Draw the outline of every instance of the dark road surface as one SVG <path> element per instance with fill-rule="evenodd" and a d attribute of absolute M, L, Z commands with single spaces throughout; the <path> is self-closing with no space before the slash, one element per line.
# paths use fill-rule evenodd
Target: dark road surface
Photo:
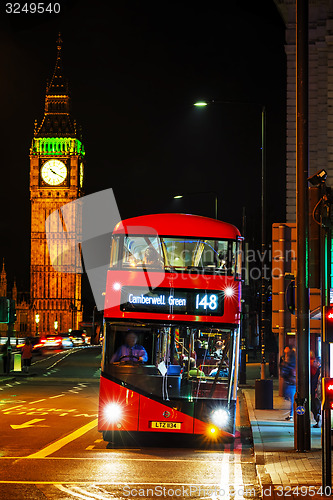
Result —
<path fill-rule="evenodd" d="M 99 500 L 133 498 L 162 498 L 225 499 L 258 498 L 258 488 L 251 445 L 251 436 L 244 399 L 240 395 L 237 422 L 237 435 L 234 443 L 214 449 L 203 442 L 201 446 L 196 443 L 189 444 L 151 441 L 114 448 L 107 446 L 97 428 L 98 397 L 101 353 L 99 347 L 87 347 L 49 353 L 45 356 L 35 358 L 29 377 L 16 377 L 15 381 L 0 385 L 1 428 L 0 437 L 0 500 L 70 499 Z"/>

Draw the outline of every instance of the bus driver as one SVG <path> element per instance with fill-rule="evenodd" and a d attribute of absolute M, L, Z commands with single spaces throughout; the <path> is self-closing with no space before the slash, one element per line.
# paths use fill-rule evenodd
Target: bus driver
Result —
<path fill-rule="evenodd" d="M 129 331 L 126 335 L 125 340 L 125 344 L 119 347 L 112 357 L 110 363 L 121 361 L 146 362 L 149 359 L 146 351 L 144 347 L 138 344 L 137 343 L 137 336 L 134 331 Z"/>

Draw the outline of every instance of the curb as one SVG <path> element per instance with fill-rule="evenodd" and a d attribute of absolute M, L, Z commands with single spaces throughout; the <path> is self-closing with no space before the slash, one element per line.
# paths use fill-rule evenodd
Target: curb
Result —
<path fill-rule="evenodd" d="M 255 462 L 256 471 L 261 491 L 262 491 L 265 486 L 274 484 L 273 483 L 270 475 L 267 471 L 265 465 L 265 455 L 262 437 L 258 423 L 254 411 L 251 399 L 247 393 L 247 391 L 243 386 L 242 391 L 246 401 L 252 433 L 253 446 Z"/>

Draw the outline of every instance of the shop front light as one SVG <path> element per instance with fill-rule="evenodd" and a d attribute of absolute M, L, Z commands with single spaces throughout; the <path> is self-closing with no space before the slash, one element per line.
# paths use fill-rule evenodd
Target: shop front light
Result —
<path fill-rule="evenodd" d="M 221 429 L 221 428 L 225 427 L 229 420 L 229 414 L 227 410 L 223 409 L 217 409 L 219 410 L 214 410 L 211 415 L 211 419 L 213 424 L 217 427 Z"/>
<path fill-rule="evenodd" d="M 119 404 L 115 403 L 108 403 L 104 408 L 104 415 L 105 417 L 110 423 L 114 423 L 119 421 L 122 415 L 122 408 Z"/>

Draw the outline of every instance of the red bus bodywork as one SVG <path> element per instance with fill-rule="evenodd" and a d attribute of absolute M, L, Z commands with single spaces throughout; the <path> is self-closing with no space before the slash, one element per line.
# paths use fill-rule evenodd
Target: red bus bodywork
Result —
<path fill-rule="evenodd" d="M 104 317 L 106 321 L 117 324 L 199 325 L 203 328 L 229 328 L 237 333 L 240 320 L 241 283 L 232 275 L 206 274 L 195 270 L 184 272 L 173 270 L 149 273 L 142 269 L 125 270 L 119 265 L 109 269 L 107 276 Z M 213 428 L 207 416 L 208 409 L 212 408 L 211 384 L 199 384 L 193 380 L 190 385 L 199 399 L 170 397 L 170 401 L 163 401 L 145 392 L 144 388 L 136 387 L 135 379 L 139 380 L 140 374 L 132 377 L 130 368 L 121 384 L 115 375 L 107 373 L 106 364 L 102 365 L 102 371 L 100 389 L 99 430 L 103 432 L 104 440 L 110 440 L 110 431 L 166 432 L 201 435 L 217 431 L 220 436 L 230 436 L 234 434 L 234 425 L 227 430 Z M 241 238 L 238 229 L 233 225 L 204 217 L 181 214 L 160 214 L 138 217 L 122 221 L 114 228 L 113 237 L 131 235 L 156 235 L 160 236 L 230 240 L 234 242 Z M 139 290 L 147 286 L 157 291 L 161 290 L 212 291 L 219 290 L 224 293 L 224 306 L 222 315 L 195 314 L 151 311 L 147 312 L 124 310 L 121 306 L 121 292 L 124 287 L 135 287 Z M 110 403 L 120 405 L 123 410 L 121 422 L 110 422 L 105 418 L 104 409 Z M 230 397 L 227 384 L 218 383 L 214 391 L 214 403 L 223 401 Z M 235 408 L 235 388 L 237 381 L 239 339 L 236 334 L 232 368 L 235 379 L 232 399 Z M 143 377 L 148 377 L 144 371 L 149 369 L 144 366 L 140 368 Z M 231 293 L 225 293 L 228 289 Z"/>

